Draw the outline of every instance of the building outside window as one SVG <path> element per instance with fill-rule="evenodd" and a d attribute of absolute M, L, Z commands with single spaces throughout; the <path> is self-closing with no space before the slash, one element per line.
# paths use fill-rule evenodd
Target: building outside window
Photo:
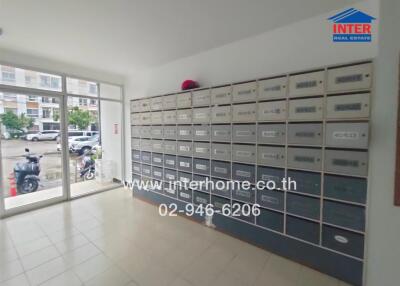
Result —
<path fill-rule="evenodd" d="M 17 101 L 17 95 L 12 93 L 4 93 L 3 96 L 3 100 L 6 101 Z"/>
<path fill-rule="evenodd" d="M 28 96 L 28 101 L 32 102 L 36 102 L 37 100 L 37 96 L 33 96 L 32 95 Z"/>
<path fill-rule="evenodd" d="M 13 112 L 14 114 L 18 115 L 18 111 L 17 108 L 11 108 L 5 107 L 4 110 L 5 113 L 9 112 Z"/>
<path fill-rule="evenodd" d="M 40 75 L 40 86 L 44 88 L 54 89 L 58 89 L 60 86 L 60 80 L 58 77 L 54 77 L 49 75 Z"/>
<path fill-rule="evenodd" d="M 16 81 L 15 70 L 15 68 L 4 66 L 1 67 L 2 82 L 13 83 Z"/>
<path fill-rule="evenodd" d="M 87 99 L 85 98 L 79 98 L 79 105 L 82 106 L 87 106 Z"/>
<path fill-rule="evenodd" d="M 39 110 L 37 109 L 27 109 L 27 116 L 33 118 L 38 118 L 39 116 Z"/>
<path fill-rule="evenodd" d="M 50 118 L 51 114 L 51 108 L 45 107 L 43 107 L 42 110 L 42 118 Z"/>
<path fill-rule="evenodd" d="M 89 88 L 89 92 L 90 94 L 94 94 L 97 95 L 97 84 L 93 83 L 90 83 L 88 84 Z"/>
<path fill-rule="evenodd" d="M 93 106 L 97 106 L 97 100 L 93 99 L 90 99 L 90 105 Z"/>

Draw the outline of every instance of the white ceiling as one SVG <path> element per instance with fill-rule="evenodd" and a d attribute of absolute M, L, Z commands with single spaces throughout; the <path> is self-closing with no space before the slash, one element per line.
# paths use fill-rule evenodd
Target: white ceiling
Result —
<path fill-rule="evenodd" d="M 274 29 L 307 18 L 342 7 L 356 1 L 352 0 L 0 0 L 0 26 L 3 30 L 3 34 L 0 38 L 0 48 L 8 49 L 73 64 L 122 74 L 152 67 Z"/>

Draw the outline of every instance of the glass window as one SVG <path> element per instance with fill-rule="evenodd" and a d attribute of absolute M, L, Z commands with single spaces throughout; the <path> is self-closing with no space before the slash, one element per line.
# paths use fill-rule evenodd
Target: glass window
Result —
<path fill-rule="evenodd" d="M 71 94 L 81 95 L 97 97 L 98 95 L 97 83 L 96 82 L 92 82 L 80 79 L 72 78 L 68 78 L 68 76 L 66 80 L 67 88 L 67 92 Z"/>
<path fill-rule="evenodd" d="M 87 99 L 85 98 L 79 98 L 79 105 L 82 106 L 87 106 Z"/>
<path fill-rule="evenodd" d="M 42 110 L 42 118 L 50 118 L 51 112 L 51 108 L 45 107 L 43 107 Z"/>
<path fill-rule="evenodd" d="M 6 101 L 15 101 L 16 103 L 17 99 L 17 94 L 9 93 L 4 93 L 3 96 L 3 100 Z"/>
<path fill-rule="evenodd" d="M 36 102 L 37 100 L 37 96 L 30 96 L 32 95 L 28 96 L 28 101 L 32 102 Z"/>
<path fill-rule="evenodd" d="M 17 86 L 22 87 L 26 87 L 38 89 L 48 90 L 61 92 L 62 89 L 61 84 L 61 76 L 45 73 L 29 70 L 2 65 L 0 65 L 0 71 L 1 69 L 0 78 L 0 82 L 1 84 Z"/>
<path fill-rule="evenodd" d="M 5 84 L 10 83 L 15 83 L 16 79 L 15 68 L 10 67 L 6 66 L 2 66 L 1 69 L 1 82 Z"/>
<path fill-rule="evenodd" d="M 27 109 L 27 116 L 33 118 L 38 118 L 39 116 L 39 110 L 37 109 Z"/>

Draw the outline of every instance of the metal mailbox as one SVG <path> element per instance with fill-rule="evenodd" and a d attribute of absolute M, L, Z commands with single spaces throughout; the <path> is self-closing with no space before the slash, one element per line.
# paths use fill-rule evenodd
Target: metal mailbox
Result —
<path fill-rule="evenodd" d="M 161 126 L 152 126 L 151 129 L 151 137 L 157 139 L 162 139 L 163 137 L 163 127 Z"/>
<path fill-rule="evenodd" d="M 368 153 L 361 151 L 354 151 L 332 150 L 325 150 L 325 171 L 328 172 L 341 174 L 361 176 L 367 176 L 368 166 Z"/>
<path fill-rule="evenodd" d="M 177 134 L 178 140 L 192 140 L 193 136 L 192 131 L 192 126 L 187 126 L 187 125 L 185 126 L 177 126 Z"/>
<path fill-rule="evenodd" d="M 151 152 L 152 150 L 152 141 L 149 139 L 141 139 L 140 142 L 140 146 L 142 151 L 146 151 Z"/>
<path fill-rule="evenodd" d="M 134 113 L 130 115 L 131 122 L 130 120 L 131 125 L 141 125 L 141 113 Z"/>
<path fill-rule="evenodd" d="M 231 102 L 231 93 L 232 87 L 230 86 L 221 86 L 223 87 L 219 87 L 213 88 L 211 90 L 211 104 L 214 105 L 230 104 Z"/>
<path fill-rule="evenodd" d="M 140 129 L 140 137 L 143 138 L 150 138 L 152 137 L 151 126 L 141 126 Z"/>
<path fill-rule="evenodd" d="M 233 105 L 232 110 L 232 122 L 243 123 L 254 123 L 256 120 L 256 106 L 255 102 L 250 104 L 245 104 Z"/>
<path fill-rule="evenodd" d="M 311 145 L 322 145 L 322 140 L 323 128 L 322 124 L 314 123 L 300 124 L 296 123 L 288 124 L 288 144 Z"/>
<path fill-rule="evenodd" d="M 372 63 L 367 63 L 365 64 L 348 66 L 339 68 L 329 69 L 328 72 L 327 90 L 330 92 L 348 91 L 366 89 L 370 88 L 372 83 Z"/>
<path fill-rule="evenodd" d="M 131 149 L 141 150 L 141 140 L 136 138 L 132 138 L 131 141 Z"/>
<path fill-rule="evenodd" d="M 327 248 L 335 250 L 339 252 L 347 254 L 355 257 L 362 258 L 364 257 L 364 236 L 360 234 L 329 226 L 323 224 L 322 229 L 322 245 Z"/>
<path fill-rule="evenodd" d="M 232 157 L 233 161 L 248 163 L 255 163 L 256 161 L 256 146 L 254 145 L 245 145 L 233 144 L 232 147 Z"/>
<path fill-rule="evenodd" d="M 172 95 L 163 96 L 163 109 L 166 110 L 171 109 L 175 109 L 177 106 L 176 98 L 176 94 L 172 94 Z"/>
<path fill-rule="evenodd" d="M 151 157 L 151 153 L 149 152 L 143 152 L 145 151 L 141 152 L 141 162 L 147 164 L 151 164 L 152 159 Z"/>
<path fill-rule="evenodd" d="M 193 161 L 193 172 L 199 174 L 205 175 L 209 175 L 210 173 L 210 160 L 204 159 L 200 159 L 194 158 Z"/>
<path fill-rule="evenodd" d="M 323 116 L 323 98 L 310 98 L 306 99 L 298 99 L 289 101 L 289 120 L 322 120 Z"/>
<path fill-rule="evenodd" d="M 164 167 L 167 168 L 176 169 L 177 165 L 177 157 L 174 155 L 164 155 Z"/>
<path fill-rule="evenodd" d="M 192 172 L 193 168 L 192 159 L 191 157 L 186 157 L 178 156 L 177 162 L 178 164 L 178 170 L 182 171 L 191 172 Z"/>
<path fill-rule="evenodd" d="M 141 164 L 136 162 L 135 161 L 132 165 L 132 172 L 137 174 L 141 174 Z"/>
<path fill-rule="evenodd" d="M 308 73 L 295 75 L 290 76 L 289 81 L 289 97 L 311 96 L 314 95 L 322 95 L 324 92 L 324 77 L 325 71 L 319 71 L 315 72 Z"/>
<path fill-rule="evenodd" d="M 177 145 L 176 141 L 172 141 L 164 140 L 164 152 L 167 154 L 173 154 L 173 155 L 177 154 Z"/>
<path fill-rule="evenodd" d="M 326 135 L 325 142 L 326 146 L 335 147 L 355 148 L 364 149 L 368 148 L 369 123 L 365 122 L 360 123 L 327 123 L 326 126 L 325 137 Z"/>
<path fill-rule="evenodd" d="M 262 166 L 258 166 L 257 169 L 257 180 L 260 181 L 266 181 L 264 182 L 272 181 L 274 182 L 277 190 L 282 189 L 282 181 L 285 177 L 285 169 L 266 167 Z"/>
<path fill-rule="evenodd" d="M 218 178 L 212 178 L 211 180 L 214 185 L 211 185 L 210 183 L 211 193 L 214 194 L 227 198 L 231 199 L 231 190 L 228 185 L 226 180 L 225 180 Z M 215 186 L 214 187 L 214 188 L 211 187 Z"/>
<path fill-rule="evenodd" d="M 193 107 L 202 106 L 206 106 L 210 105 L 211 98 L 210 91 L 209 89 L 203 89 L 205 90 L 201 90 L 193 91 L 192 98 L 192 103 Z"/>
<path fill-rule="evenodd" d="M 174 110 L 169 110 L 167 111 L 163 111 L 163 124 L 176 124 L 176 111 Z"/>
<path fill-rule="evenodd" d="M 254 82 L 250 82 L 238 84 L 233 85 L 232 96 L 232 102 L 234 103 L 247 102 L 256 101 L 257 95 L 257 82 L 253 81 Z"/>
<path fill-rule="evenodd" d="M 231 159 L 231 145 L 229 144 L 212 143 L 211 148 L 211 158 L 214 159 L 219 160 L 230 161 Z"/>
<path fill-rule="evenodd" d="M 183 187 L 189 187 L 189 185 L 192 180 L 192 174 L 190 173 L 183 172 L 179 171 L 178 174 L 178 181 L 181 182 Z"/>
<path fill-rule="evenodd" d="M 287 83 L 287 77 L 280 77 L 278 78 L 268 79 L 259 81 L 259 89 L 258 100 L 264 100 L 275 99 L 284 98 L 286 97 Z"/>
<path fill-rule="evenodd" d="M 210 158 L 210 150 L 211 148 L 210 143 L 198 142 L 194 142 L 193 145 L 193 155 L 194 157 L 205 158 Z"/>
<path fill-rule="evenodd" d="M 152 163 L 153 165 L 162 167 L 163 165 L 163 154 L 157 153 L 152 153 Z"/>
<path fill-rule="evenodd" d="M 210 202 L 210 198 L 209 194 L 208 194 L 201 192 L 197 191 L 193 191 L 193 204 L 198 205 L 204 205 L 204 206 L 209 204 Z"/>
<path fill-rule="evenodd" d="M 150 99 L 151 109 L 152 111 L 156 111 L 164 109 L 163 108 L 163 100 L 161 96 L 159 97 L 155 97 Z"/>
<path fill-rule="evenodd" d="M 360 206 L 350 205 L 332 201 L 324 200 L 323 205 L 323 221 L 327 223 L 359 231 L 365 231 L 365 208 Z"/>
<path fill-rule="evenodd" d="M 212 125 L 211 130 L 212 128 L 212 133 L 211 137 L 212 141 L 219 142 L 230 142 L 231 140 L 231 126 L 229 125 Z"/>
<path fill-rule="evenodd" d="M 232 166 L 232 178 L 233 180 L 244 181 L 249 181 L 249 182 L 254 184 L 255 182 L 255 166 L 253 165 L 241 164 L 237 163 L 233 163 Z"/>
<path fill-rule="evenodd" d="M 296 237 L 303 240 L 308 241 L 315 244 L 318 244 L 320 240 L 320 227 L 319 223 L 317 223 L 291 216 L 287 216 L 286 219 L 286 233 L 291 236 Z"/>
<path fill-rule="evenodd" d="M 193 191 L 191 189 L 179 188 L 178 191 L 178 199 L 182 200 L 188 203 L 192 203 L 193 195 Z"/>
<path fill-rule="evenodd" d="M 132 101 L 131 100 L 130 105 L 131 112 L 140 112 L 142 111 L 140 107 L 140 100 L 134 100 L 136 101 Z"/>
<path fill-rule="evenodd" d="M 324 175 L 324 196 L 328 198 L 332 198 L 340 200 L 364 204 L 366 203 L 367 185 L 366 179 L 340 176 L 330 175 Z"/>
<path fill-rule="evenodd" d="M 153 165 L 152 170 L 152 177 L 156 179 L 161 180 L 163 179 L 163 169 L 159 167 L 154 167 Z"/>
<path fill-rule="evenodd" d="M 326 117 L 328 119 L 341 119 L 364 118 L 368 118 L 370 113 L 370 93 L 364 93 L 362 94 L 343 95 L 337 96 L 327 96 Z"/>
<path fill-rule="evenodd" d="M 231 163 L 229 162 L 216 161 L 212 160 L 211 163 L 211 175 L 214 177 L 229 179 L 231 178 Z"/>
<path fill-rule="evenodd" d="M 188 156 L 192 156 L 193 146 L 192 142 L 177 141 L 177 154 L 179 155 Z"/>
<path fill-rule="evenodd" d="M 154 152 L 163 153 L 164 151 L 164 142 L 161 140 L 154 140 L 153 138 L 152 143 L 152 151 Z"/>
<path fill-rule="evenodd" d="M 232 191 L 232 199 L 237 200 L 243 202 L 250 203 L 254 204 L 255 202 L 256 197 L 255 190 L 251 189 L 253 188 L 248 189 L 246 188 L 242 188 L 236 185 L 235 186 Z"/>
<path fill-rule="evenodd" d="M 321 170 L 322 166 L 322 153 L 321 149 L 299 148 L 289 147 L 287 157 L 288 155 L 288 160 L 287 164 L 289 168 L 303 169 L 308 170 L 313 170 L 317 171 Z"/>
<path fill-rule="evenodd" d="M 257 196 L 256 203 L 260 205 L 261 206 L 271 209 L 282 211 L 284 210 L 284 192 L 280 191 L 272 190 L 263 189 L 265 190 L 257 190 Z"/>
<path fill-rule="evenodd" d="M 193 126 L 193 140 L 198 141 L 210 141 L 210 126 L 208 125 L 195 125 L 197 126 Z"/>
<path fill-rule="evenodd" d="M 260 124 L 258 125 L 257 136 L 257 140 L 258 144 L 285 144 L 286 140 L 286 125 L 284 124 Z"/>
<path fill-rule="evenodd" d="M 295 188 L 288 184 L 288 187 L 291 187 L 290 191 L 315 195 L 320 195 L 321 191 L 321 174 L 319 173 L 308 172 L 304 171 L 300 171 L 288 170 L 287 173 L 288 181 L 290 177 L 290 180 L 296 182 L 296 188 Z"/>
<path fill-rule="evenodd" d="M 138 162 L 142 161 L 141 160 L 141 156 L 140 151 L 136 150 L 132 150 L 132 160 Z"/>
<path fill-rule="evenodd" d="M 210 122 L 211 110 L 209 107 L 204 107 L 206 108 L 194 108 L 193 111 L 193 123 L 196 124 L 201 124 L 208 123 Z"/>
<path fill-rule="evenodd" d="M 231 106 L 213 106 L 211 112 L 211 119 L 212 123 L 230 123 L 231 121 Z"/>
<path fill-rule="evenodd" d="M 150 111 L 145 113 L 140 113 L 140 125 L 151 125 L 152 120 Z"/>
<path fill-rule="evenodd" d="M 311 197 L 294 194 L 288 193 L 286 201 L 286 211 L 289 213 L 300 216 L 305 217 L 312 219 L 319 220 L 320 218 L 320 206 L 321 204 L 320 199 Z"/>
<path fill-rule="evenodd" d="M 138 104 L 141 112 L 145 112 L 150 111 L 150 99 L 141 99 Z"/>
<path fill-rule="evenodd" d="M 177 94 L 176 95 L 177 108 L 190 108 L 192 105 L 192 99 L 190 91 L 185 93 L 181 93 Z"/>
<path fill-rule="evenodd" d="M 176 126 L 164 126 L 163 133 L 164 139 L 176 140 L 177 138 L 177 130 Z"/>
<path fill-rule="evenodd" d="M 135 126 L 131 126 L 131 137 L 140 137 L 140 128 Z"/>
<path fill-rule="evenodd" d="M 156 112 L 152 112 L 151 115 L 151 123 L 152 125 L 163 124 L 163 115 L 162 111 L 158 111 Z"/>
<path fill-rule="evenodd" d="M 245 124 L 247 125 L 233 125 L 232 134 L 233 132 L 232 138 L 232 142 L 245 143 L 255 143 L 256 141 L 256 125 L 252 124 L 252 125 Z"/>
<path fill-rule="evenodd" d="M 287 102 L 285 101 L 273 101 L 271 102 L 262 102 L 258 103 L 258 116 L 257 114 L 258 121 L 282 121 L 286 120 L 287 116 Z"/>
<path fill-rule="evenodd" d="M 176 120 L 177 124 L 191 124 L 192 122 L 192 109 L 185 109 L 181 110 L 177 110 L 177 118 Z"/>
<path fill-rule="evenodd" d="M 257 160 L 258 164 L 269 166 L 278 167 L 283 167 L 285 164 L 286 155 L 285 152 L 285 148 L 283 147 L 261 146 L 258 146 L 258 158 Z"/>
<path fill-rule="evenodd" d="M 151 167 L 150 165 L 142 164 L 142 175 L 147 177 L 151 177 L 152 176 L 152 172 Z"/>
<path fill-rule="evenodd" d="M 284 215 L 278 212 L 264 209 L 261 209 L 260 215 L 256 218 L 256 224 L 263 227 L 282 233 L 284 228 Z"/>

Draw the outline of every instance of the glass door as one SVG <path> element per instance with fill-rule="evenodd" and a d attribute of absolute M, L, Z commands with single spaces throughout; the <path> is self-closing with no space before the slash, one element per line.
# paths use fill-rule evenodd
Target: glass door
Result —
<path fill-rule="evenodd" d="M 1 159 L 1 195 L 2 205 L 5 215 L 18 212 L 65 199 L 66 197 L 63 187 L 65 170 L 62 149 L 63 143 L 61 137 L 63 119 L 60 112 L 63 107 L 62 97 L 58 95 L 51 96 L 37 92 L 31 94 L 0 91 L 0 113 L 1 143 L 0 147 Z"/>

